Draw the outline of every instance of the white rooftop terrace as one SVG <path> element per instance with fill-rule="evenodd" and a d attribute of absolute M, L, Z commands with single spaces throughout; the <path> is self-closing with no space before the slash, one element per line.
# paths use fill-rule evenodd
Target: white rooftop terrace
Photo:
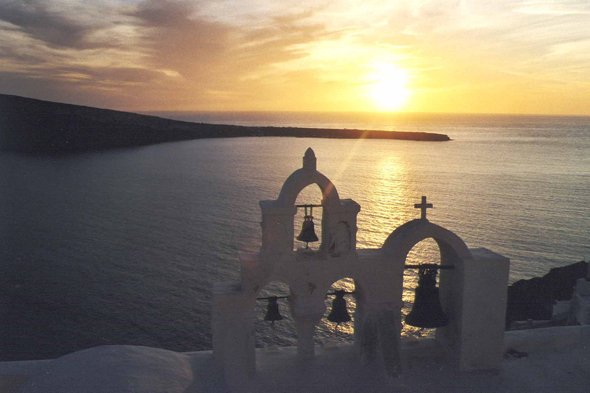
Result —
<path fill-rule="evenodd" d="M 244 391 L 255 392 L 324 392 L 328 391 L 351 392 L 584 392 L 590 391 L 590 325 L 513 331 L 505 332 L 505 350 L 514 349 L 524 357 L 507 356 L 496 371 L 478 372 L 458 372 L 454 366 L 440 361 L 433 340 L 405 341 L 402 349 L 403 371 L 398 378 L 387 379 L 378 364 L 361 364 L 352 346 L 344 345 L 329 349 L 316 348 L 316 355 L 305 362 L 298 361 L 296 347 L 284 347 L 274 354 L 261 349 L 256 349 L 257 371 L 250 384 L 231 387 L 215 364 L 211 351 L 181 353 L 145 347 L 129 346 L 102 346 L 78 352 L 53 360 L 10 362 L 0 363 L 0 392 L 7 393 L 119 393 L 152 393 L 159 392 L 182 393 Z"/>

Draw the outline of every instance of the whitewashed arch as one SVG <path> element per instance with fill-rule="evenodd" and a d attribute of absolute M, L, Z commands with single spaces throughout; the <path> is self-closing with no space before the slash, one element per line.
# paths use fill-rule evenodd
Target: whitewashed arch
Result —
<path fill-rule="evenodd" d="M 285 207 L 294 205 L 297 197 L 302 190 L 308 186 L 313 184 L 317 184 L 321 191 L 323 196 L 322 205 L 335 206 L 340 205 L 340 199 L 335 186 L 325 175 L 315 170 L 301 169 L 297 170 L 288 177 L 281 190 L 277 201 L 279 206 Z"/>
<path fill-rule="evenodd" d="M 425 239 L 432 238 L 437 242 L 441 250 L 441 254 L 452 251 L 461 259 L 467 259 L 473 257 L 467 246 L 461 238 L 449 230 L 433 223 L 425 219 L 416 219 L 408 222 L 395 229 L 388 237 L 385 241 L 382 248 L 389 255 L 395 258 L 396 261 L 405 260 L 410 250 L 418 243 Z M 442 260 L 444 255 L 441 255 L 441 263 L 445 264 Z"/>

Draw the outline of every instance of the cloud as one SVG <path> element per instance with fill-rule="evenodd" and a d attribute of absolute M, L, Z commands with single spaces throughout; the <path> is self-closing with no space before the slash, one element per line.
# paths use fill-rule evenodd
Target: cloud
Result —
<path fill-rule="evenodd" d="M 103 45 L 88 38 L 92 33 L 102 27 L 96 22 L 100 19 L 91 20 L 77 13 L 85 13 L 85 9 L 81 7 L 68 10 L 56 7 L 59 3 L 40 0 L 1 0 L 0 5 L 0 19 L 13 25 L 29 36 L 53 46 L 58 47 L 81 49 L 93 48 Z"/>
<path fill-rule="evenodd" d="M 130 3 L 117 0 L 106 0 L 90 3 L 73 0 L 34 1 L 0 1 L 0 71 L 5 71 L 2 91 L 14 91 L 16 84 L 8 82 L 8 74 L 17 79 L 30 78 L 26 86 L 40 85 L 40 93 L 50 87 L 70 92 L 76 89 L 87 92 L 89 102 L 81 102 L 91 106 L 95 99 L 92 89 L 99 91 L 107 89 L 114 95 L 128 97 L 132 106 L 143 106 L 143 102 L 154 103 L 159 99 L 169 105 L 192 106 L 197 101 L 217 100 L 238 102 L 246 97 L 255 97 L 252 81 L 275 77 L 275 83 L 283 83 L 278 65 L 309 56 L 306 46 L 319 39 L 335 36 L 338 32 L 328 31 L 323 23 L 313 22 L 314 11 L 286 12 L 267 17 L 255 24 L 237 24 L 203 16 L 196 2 L 181 0 L 148 0 Z"/>
<path fill-rule="evenodd" d="M 206 21 L 195 16 L 196 5 L 186 1 L 148 0 L 139 4 L 136 9 L 127 14 L 134 17 L 142 43 L 147 49 L 147 53 L 153 66 L 166 69 L 171 69 L 188 78 L 200 75 L 213 64 L 218 63 L 223 60 L 231 44 L 232 28 L 220 23 Z"/>
<path fill-rule="evenodd" d="M 590 5 L 584 0 L 562 0 L 558 2 L 551 0 L 527 0 L 516 4 L 515 5 L 514 11 L 526 14 L 541 15 L 590 15 Z"/>
<path fill-rule="evenodd" d="M 360 85 L 375 63 L 395 64 L 410 71 L 417 85 L 426 90 L 429 85 L 439 88 L 460 84 L 466 68 L 470 70 L 468 79 L 470 84 L 503 79 L 503 75 L 577 82 L 588 78 L 587 64 L 590 34 L 586 3 L 582 0 L 547 1 L 541 0 L 478 2 L 462 0 L 363 1 L 357 0 L 286 0 L 279 2 L 266 0 L 39 0 L 0 0 L 0 92 L 17 92 L 20 84 L 23 91 L 31 92 L 38 85 L 40 97 L 55 88 L 53 96 L 88 97 L 78 103 L 89 105 L 110 101 L 120 109 L 238 109 L 250 104 L 249 109 L 279 108 L 278 97 L 291 109 L 304 98 L 313 109 L 321 109 L 320 100 L 330 101 L 334 97 L 350 96 L 350 108 L 356 102 L 362 105 Z"/>
<path fill-rule="evenodd" d="M 134 22 L 141 33 L 141 42 L 147 53 L 147 62 L 151 67 L 177 72 L 183 80 L 173 87 L 190 99 L 185 100 L 182 105 L 194 104 L 194 97 L 197 96 L 205 99 L 227 101 L 234 99 L 234 105 L 247 97 L 251 99 L 256 96 L 252 88 L 252 80 L 257 80 L 263 85 L 270 77 L 276 83 L 282 83 L 277 65 L 299 59 L 308 56 L 304 46 L 337 33 L 329 32 L 322 23 L 312 22 L 314 11 L 287 13 L 269 18 L 263 23 L 249 25 L 233 24 L 227 21 L 213 21 L 201 15 L 199 7 L 192 2 L 182 1 L 166 1 L 146 0 L 126 14 L 135 18 Z M 177 102 L 183 101 L 177 96 Z"/>
<path fill-rule="evenodd" d="M 138 18 L 147 26 L 161 27 L 166 26 L 173 26 L 180 22 L 181 23 L 190 19 L 196 9 L 196 4 L 187 1 L 155 0 L 147 0 L 140 3 L 137 8 L 129 13 L 129 14 Z"/>

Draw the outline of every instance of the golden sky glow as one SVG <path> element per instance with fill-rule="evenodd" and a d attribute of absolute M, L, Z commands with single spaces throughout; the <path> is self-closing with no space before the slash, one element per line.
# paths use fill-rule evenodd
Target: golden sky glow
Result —
<path fill-rule="evenodd" d="M 420 0 L 406 1 L 376 0 L 201 0 L 0 0 L 0 93 L 124 110 L 394 111 L 472 113 L 590 114 L 590 3 L 585 0 Z"/>
<path fill-rule="evenodd" d="M 374 82 L 371 86 L 371 97 L 374 102 L 376 108 L 385 111 L 396 111 L 400 110 L 407 104 L 411 91 L 409 87 L 410 78 L 406 70 L 394 64 L 380 64 L 377 72 L 371 75 Z"/>

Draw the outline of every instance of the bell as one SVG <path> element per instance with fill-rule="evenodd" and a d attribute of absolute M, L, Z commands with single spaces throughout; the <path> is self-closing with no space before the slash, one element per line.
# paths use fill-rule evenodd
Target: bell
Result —
<path fill-rule="evenodd" d="M 327 318 L 329 321 L 334 322 L 338 324 L 350 321 L 351 318 L 347 310 L 346 300 L 344 298 L 345 290 L 336 290 L 335 293 L 336 296 L 332 304 L 332 309 L 330 313 Z"/>
<path fill-rule="evenodd" d="M 297 236 L 297 240 L 307 242 L 307 243 L 311 242 L 315 242 L 319 240 L 316 234 L 315 234 L 313 218 L 312 216 L 305 216 L 305 220 L 304 220 L 300 234 Z"/>
<path fill-rule="evenodd" d="M 446 326 L 449 321 L 442 308 L 439 296 L 439 290 L 436 286 L 436 281 L 437 269 L 431 267 L 421 266 L 419 272 L 419 281 L 415 293 L 415 299 L 413 307 L 410 313 L 406 316 L 405 320 L 406 324 L 417 327 L 424 328 L 436 328 Z"/>
<path fill-rule="evenodd" d="M 302 224 L 302 228 L 300 234 L 296 237 L 297 240 L 306 242 L 306 248 L 308 248 L 308 242 L 315 242 L 319 240 L 316 234 L 315 234 L 313 218 L 312 214 L 313 208 L 311 208 L 310 215 L 307 215 L 307 207 L 305 207 L 305 214 L 304 221 Z"/>
<path fill-rule="evenodd" d="M 268 298 L 269 303 L 268 304 L 267 308 L 267 312 L 264 318 L 265 321 L 271 321 L 272 325 L 276 321 L 284 319 L 283 318 L 279 311 L 279 307 L 277 302 L 278 298 L 275 296 L 273 296 Z"/>

